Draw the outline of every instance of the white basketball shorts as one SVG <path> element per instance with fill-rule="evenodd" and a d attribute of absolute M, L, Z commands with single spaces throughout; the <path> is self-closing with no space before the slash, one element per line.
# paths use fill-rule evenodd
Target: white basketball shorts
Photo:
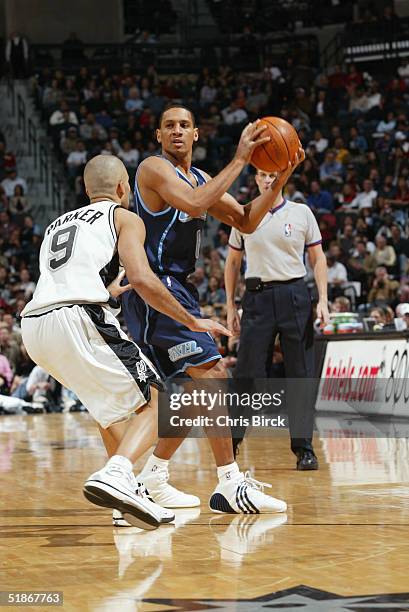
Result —
<path fill-rule="evenodd" d="M 137 345 L 129 340 L 112 313 L 100 305 L 88 304 L 60 307 L 40 315 L 28 315 L 22 318 L 22 331 L 23 341 L 31 358 L 64 386 L 73 391 L 96 421 L 104 428 L 127 418 L 150 400 L 150 384 L 162 388 L 161 380 L 153 365 L 142 353 Z"/>

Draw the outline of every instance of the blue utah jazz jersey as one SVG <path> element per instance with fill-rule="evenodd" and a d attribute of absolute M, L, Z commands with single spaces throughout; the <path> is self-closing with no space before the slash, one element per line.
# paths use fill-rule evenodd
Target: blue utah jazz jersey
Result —
<path fill-rule="evenodd" d="M 163 210 L 159 212 L 152 212 L 143 200 L 138 187 L 138 172 L 135 181 L 135 212 L 143 219 L 146 229 L 146 235 L 145 248 L 150 265 L 153 271 L 160 276 L 165 275 L 180 277 L 185 277 L 194 271 L 196 261 L 199 255 L 202 229 L 206 218 L 206 212 L 197 218 L 193 218 L 186 213 L 178 210 L 169 205 Z M 205 183 L 206 179 L 198 169 L 191 167 L 190 171 L 196 179 L 196 184 L 192 184 L 186 176 L 170 162 L 166 160 L 171 164 L 179 178 L 194 188 Z"/>

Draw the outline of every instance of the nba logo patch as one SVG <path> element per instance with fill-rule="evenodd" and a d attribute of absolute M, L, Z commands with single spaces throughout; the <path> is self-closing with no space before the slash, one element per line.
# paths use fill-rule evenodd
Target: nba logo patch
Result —
<path fill-rule="evenodd" d="M 290 224 L 285 224 L 284 228 L 284 232 L 286 237 L 290 237 L 292 233 L 292 225 Z"/>

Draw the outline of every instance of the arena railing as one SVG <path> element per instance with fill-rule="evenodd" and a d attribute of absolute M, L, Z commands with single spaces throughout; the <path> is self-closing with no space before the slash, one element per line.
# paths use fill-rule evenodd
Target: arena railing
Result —
<path fill-rule="evenodd" d="M 262 38 L 254 37 L 254 53 L 242 52 L 243 39 L 240 35 L 188 44 L 166 43 L 142 44 L 130 41 L 122 44 L 84 44 L 83 48 L 72 56 L 63 45 L 47 44 L 34 44 L 31 48 L 32 65 L 34 72 L 44 68 L 76 70 L 83 66 L 94 68 L 106 66 L 112 71 L 117 71 L 127 62 L 135 71 L 142 71 L 150 64 L 154 64 L 158 72 L 164 74 L 173 74 L 195 72 L 206 66 L 212 69 L 221 64 L 227 64 L 237 70 L 259 71 L 263 68 L 265 59 L 269 57 L 285 59 L 294 49 L 294 44 L 296 40 L 298 52 L 303 56 L 307 55 L 314 61 L 318 61 L 319 57 L 318 41 L 316 36 L 312 34 L 297 35 L 293 33 L 275 33 Z"/>
<path fill-rule="evenodd" d="M 337 31 L 334 36 L 322 50 L 320 54 L 320 62 L 321 68 L 325 69 L 325 70 L 332 66 L 343 63 L 343 57 L 344 51 L 342 37 L 342 32 Z"/>
<path fill-rule="evenodd" d="M 61 194 L 61 184 L 59 180 L 58 175 L 53 166 L 48 147 L 41 140 L 37 126 L 27 112 L 26 101 L 19 91 L 16 90 L 15 84 L 12 79 L 7 79 L 7 89 L 10 107 L 11 116 L 16 120 L 17 129 L 21 132 L 22 144 L 28 155 L 33 158 L 33 167 L 38 179 L 43 187 L 46 197 L 50 199 L 52 217 L 63 212 L 63 204 Z M 46 208 L 44 203 L 40 203 L 38 207 L 44 214 Z"/>

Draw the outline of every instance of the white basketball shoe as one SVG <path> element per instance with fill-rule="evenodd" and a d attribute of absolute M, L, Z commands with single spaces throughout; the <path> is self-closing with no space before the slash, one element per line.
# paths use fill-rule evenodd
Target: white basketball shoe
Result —
<path fill-rule="evenodd" d="M 169 472 L 167 466 L 154 464 L 151 469 L 147 472 L 142 471 L 136 478 L 137 482 L 142 484 L 146 489 L 151 500 L 165 508 L 177 509 L 178 508 L 190 508 L 200 506 L 200 501 L 199 497 L 185 493 L 172 486 L 169 482 Z"/>
<path fill-rule="evenodd" d="M 127 519 L 128 513 L 123 513 L 119 510 L 115 509 L 114 508 L 112 517 L 113 527 L 130 527 L 134 526 Z M 175 519 L 175 514 L 171 510 L 162 507 L 157 504 L 154 504 L 158 507 L 158 511 L 160 515 L 160 523 L 165 524 L 173 522 Z M 142 495 L 148 497 L 145 490 Z"/>
<path fill-rule="evenodd" d="M 219 513 L 254 514 L 267 513 L 284 512 L 288 509 L 286 502 L 275 498 L 264 493 L 264 487 L 272 488 L 270 484 L 260 482 L 251 477 L 249 470 L 245 474 L 238 472 L 227 472 L 222 478 L 212 495 L 209 501 L 209 507 L 212 512 Z"/>
<path fill-rule="evenodd" d="M 142 486 L 135 492 L 135 482 L 131 463 L 127 458 L 116 455 L 110 459 L 102 469 L 90 475 L 84 485 L 83 492 L 85 497 L 92 503 L 101 506 L 120 510 L 128 522 L 134 526 L 148 530 L 156 529 L 161 523 L 163 515 L 161 508 L 147 497 Z"/>

